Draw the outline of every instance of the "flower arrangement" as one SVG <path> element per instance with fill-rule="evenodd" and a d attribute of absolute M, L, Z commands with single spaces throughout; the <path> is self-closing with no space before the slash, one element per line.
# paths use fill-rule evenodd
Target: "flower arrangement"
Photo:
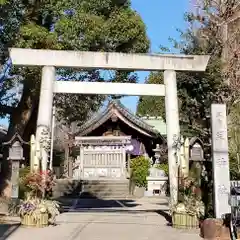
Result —
<path fill-rule="evenodd" d="M 202 201 L 201 200 L 201 190 L 199 186 L 198 187 L 198 183 L 194 178 L 188 177 L 186 178 L 182 178 L 180 182 L 179 183 L 179 191 L 178 202 L 176 205 L 172 206 L 172 219 L 173 227 L 178 228 L 185 229 L 189 229 L 198 228 L 199 226 L 199 219 L 203 216 L 204 216 L 205 211 L 205 207 Z"/>
<path fill-rule="evenodd" d="M 194 197 L 198 199 L 201 199 L 201 190 L 194 178 L 188 177 L 184 178 L 181 178 L 179 184 L 179 201 L 183 202 L 186 198 L 190 197 L 188 196 Z"/>
<path fill-rule="evenodd" d="M 25 186 L 26 192 L 35 197 L 50 197 L 54 184 L 53 177 L 50 171 L 46 171 L 48 172 L 37 172 L 29 173 L 24 177 L 21 180 L 21 184 Z"/>
<path fill-rule="evenodd" d="M 190 197 L 184 202 L 176 204 L 178 205 L 173 206 L 172 211 L 175 213 L 187 214 L 192 216 L 196 216 L 199 220 L 202 216 L 204 216 L 205 211 L 205 207 L 203 202 L 192 197 Z"/>
<path fill-rule="evenodd" d="M 45 172 L 31 172 L 21 179 L 21 184 L 25 186 L 25 196 L 24 200 L 20 200 L 20 201 L 16 206 L 12 207 L 12 212 L 16 212 L 21 218 L 22 225 L 35 226 L 46 226 L 50 224 L 54 224 L 57 215 L 59 215 L 59 204 L 55 201 L 49 199 L 51 195 L 54 184 L 53 177 L 50 171 Z"/>
<path fill-rule="evenodd" d="M 32 217 L 35 222 L 36 222 L 40 219 L 42 214 L 46 214 L 48 217 L 48 221 L 50 224 L 54 224 L 55 222 L 56 216 L 59 215 L 59 205 L 56 201 L 48 200 L 37 198 L 33 198 L 29 196 L 29 197 L 24 200 L 21 201 L 18 205 L 18 213 L 21 218 L 22 218 L 27 215 Z"/>
<path fill-rule="evenodd" d="M 186 178 L 182 178 L 179 185 L 179 203 L 175 206 L 173 206 L 173 212 L 184 213 L 186 213 L 193 216 L 194 215 L 198 217 L 199 218 L 203 216 L 205 211 L 205 207 L 203 202 L 201 200 L 201 190 L 200 188 L 194 179 L 195 178 L 188 177 Z"/>

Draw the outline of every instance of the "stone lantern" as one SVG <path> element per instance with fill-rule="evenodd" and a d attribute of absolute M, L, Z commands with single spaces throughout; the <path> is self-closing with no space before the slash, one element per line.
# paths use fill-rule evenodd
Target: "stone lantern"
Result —
<path fill-rule="evenodd" d="M 155 165 L 158 164 L 160 164 L 161 150 L 160 146 L 161 145 L 157 144 L 155 149 L 152 150 L 156 153 L 155 154 L 154 156 L 156 160 L 155 161 Z"/>
<path fill-rule="evenodd" d="M 19 173 L 20 163 L 23 159 L 24 161 L 23 152 L 23 144 L 29 144 L 29 143 L 24 141 L 18 133 L 15 133 L 15 134 L 11 139 L 10 141 L 3 143 L 3 145 L 8 146 L 9 146 L 9 154 L 7 160 L 10 161 L 11 169 L 11 182 L 12 186 L 11 195 L 12 199 L 17 199 L 19 194 Z"/>

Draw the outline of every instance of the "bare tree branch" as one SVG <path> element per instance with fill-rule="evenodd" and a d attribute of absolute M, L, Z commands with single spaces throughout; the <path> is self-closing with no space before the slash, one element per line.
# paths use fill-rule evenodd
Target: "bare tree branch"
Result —
<path fill-rule="evenodd" d="M 201 28 L 200 37 L 204 43 L 204 40 L 208 42 L 215 41 L 214 47 L 210 54 L 222 53 L 222 61 L 223 65 L 222 70 L 222 75 L 231 90 L 231 94 L 226 98 L 225 96 L 225 102 L 229 104 L 235 103 L 237 99 L 240 98 L 240 4 L 239 0 L 192 0 L 194 5 L 194 9 L 192 11 L 196 22 L 200 23 L 203 27 Z"/>

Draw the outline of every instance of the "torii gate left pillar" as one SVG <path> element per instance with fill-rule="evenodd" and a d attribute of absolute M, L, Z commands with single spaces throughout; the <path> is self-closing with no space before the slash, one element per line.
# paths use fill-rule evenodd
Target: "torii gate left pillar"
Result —
<path fill-rule="evenodd" d="M 49 153 L 51 144 L 51 135 L 52 111 L 53 101 L 54 87 L 55 77 L 56 79 L 55 72 L 55 67 L 51 66 L 44 66 L 42 69 L 42 76 L 39 103 L 36 134 L 36 141 L 38 141 L 41 145 L 42 146 L 41 151 L 42 159 L 41 163 L 41 167 L 42 171 L 46 171 L 49 157 Z"/>
<path fill-rule="evenodd" d="M 209 56 L 162 55 L 158 54 L 153 55 L 93 52 L 58 51 L 52 50 L 41 50 L 12 48 L 10 51 L 10 56 L 14 65 L 27 66 L 42 66 L 43 70 L 41 88 L 36 137 L 42 144 L 44 150 L 42 162 L 43 169 L 47 167 L 48 154 L 50 147 L 50 134 L 52 115 L 52 109 L 53 93 L 97 94 L 110 95 L 155 96 L 165 96 L 165 100 L 167 128 L 168 155 L 171 204 L 176 204 L 178 187 L 176 150 L 175 146 L 176 142 L 180 137 L 176 76 L 176 71 L 205 71 L 207 64 L 209 60 Z M 55 67 L 65 67 L 85 69 L 105 69 L 154 71 L 164 70 L 164 85 L 154 84 L 111 83 L 87 82 L 55 81 Z"/>

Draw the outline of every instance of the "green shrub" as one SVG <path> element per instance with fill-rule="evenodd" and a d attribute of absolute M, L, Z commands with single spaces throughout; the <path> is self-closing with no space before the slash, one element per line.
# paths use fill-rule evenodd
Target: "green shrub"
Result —
<path fill-rule="evenodd" d="M 162 164 L 158 164 L 154 166 L 156 168 L 164 171 L 167 177 L 169 174 L 169 167 L 168 163 L 160 163 Z"/>
<path fill-rule="evenodd" d="M 27 191 L 26 186 L 23 185 L 21 180 L 30 172 L 30 167 L 26 167 L 24 168 L 20 168 L 19 173 L 19 198 L 22 199 L 25 197 L 25 192 Z"/>
<path fill-rule="evenodd" d="M 28 165 L 27 167 L 21 168 L 19 170 L 19 178 L 25 177 L 30 171 L 30 167 Z"/>
<path fill-rule="evenodd" d="M 232 153 L 231 152 L 230 150 L 229 156 L 229 160 L 230 174 L 230 179 L 233 180 L 239 180 L 240 178 L 239 163 L 238 165 L 237 155 Z"/>
<path fill-rule="evenodd" d="M 146 158 L 142 156 L 140 156 L 131 160 L 131 165 L 130 163 L 131 169 L 131 181 L 133 181 L 134 182 L 136 186 L 141 187 L 147 187 L 147 182 L 146 177 L 149 175 L 150 163 L 149 159 Z"/>

